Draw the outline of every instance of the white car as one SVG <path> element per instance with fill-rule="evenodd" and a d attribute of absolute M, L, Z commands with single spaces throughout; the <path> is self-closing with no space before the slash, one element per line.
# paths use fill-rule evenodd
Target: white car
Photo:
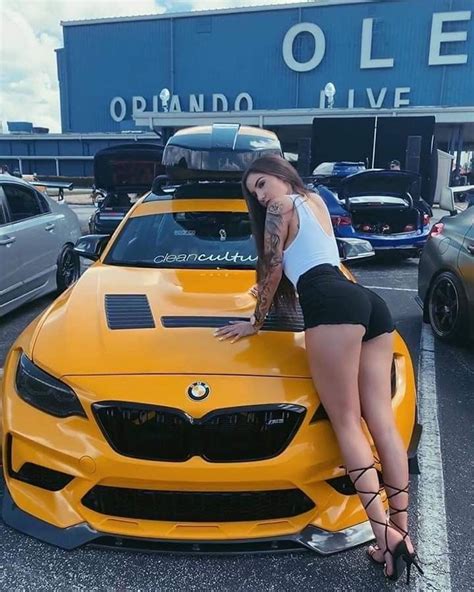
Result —
<path fill-rule="evenodd" d="M 71 285 L 79 277 L 80 269 L 79 259 L 72 248 L 81 234 L 79 221 L 76 215 L 65 203 L 59 204 L 46 195 L 40 192 L 27 182 L 7 174 L 0 174 L 0 317 L 27 302 L 53 291 L 61 292 Z"/>

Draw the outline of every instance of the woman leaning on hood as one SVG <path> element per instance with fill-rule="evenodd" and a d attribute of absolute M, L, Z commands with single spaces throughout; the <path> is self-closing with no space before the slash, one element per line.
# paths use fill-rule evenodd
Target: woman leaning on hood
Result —
<path fill-rule="evenodd" d="M 271 306 L 294 304 L 297 292 L 304 318 L 306 351 L 313 381 L 335 433 L 349 474 L 370 520 L 378 544 L 368 548 L 368 555 L 375 562 L 385 566 L 385 575 L 392 580 L 397 580 L 406 568 L 413 564 L 421 571 L 408 532 L 408 463 L 402 440 L 396 428 L 391 405 L 391 371 L 394 323 L 385 302 L 372 291 L 347 279 L 339 269 L 339 255 L 328 210 L 320 197 L 307 189 L 295 170 L 287 161 L 278 156 L 263 156 L 252 163 L 244 173 L 242 182 L 258 253 L 257 276 L 258 284 L 256 309 L 249 322 L 234 322 L 218 329 L 214 334 L 221 340 L 230 339 L 234 341 L 258 333 Z M 390 507 L 390 520 L 386 516 L 371 448 L 360 424 L 363 415 L 381 459 L 386 493 Z M 334 364 L 334 359 L 345 359 L 345 364 Z"/>

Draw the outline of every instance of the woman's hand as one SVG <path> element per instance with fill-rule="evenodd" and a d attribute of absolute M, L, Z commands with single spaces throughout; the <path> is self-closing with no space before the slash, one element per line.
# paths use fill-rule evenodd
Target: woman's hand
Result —
<path fill-rule="evenodd" d="M 258 332 L 258 329 L 249 322 L 245 321 L 230 321 L 229 325 L 224 326 L 219 328 L 214 332 L 214 336 L 220 340 L 220 341 L 224 340 L 231 339 L 231 344 L 243 337 L 254 335 Z"/>
<path fill-rule="evenodd" d="M 255 298 L 258 298 L 258 284 L 254 284 L 249 290 L 248 293 Z"/>

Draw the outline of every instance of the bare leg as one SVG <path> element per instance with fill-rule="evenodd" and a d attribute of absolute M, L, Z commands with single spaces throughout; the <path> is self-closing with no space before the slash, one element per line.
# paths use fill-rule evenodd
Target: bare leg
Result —
<path fill-rule="evenodd" d="M 409 481 L 407 455 L 403 443 L 396 426 L 391 405 L 391 393 L 390 374 L 393 352 L 393 334 L 383 334 L 362 344 L 360 360 L 359 377 L 359 388 L 362 414 L 367 423 L 370 432 L 374 440 L 382 465 L 386 492 L 389 498 L 393 526 L 399 527 L 401 534 L 408 532 L 408 515 L 406 511 L 408 504 L 408 492 L 396 493 L 407 487 Z M 384 561 L 383 554 L 380 549 L 373 548 L 368 550 L 374 559 L 380 562 Z M 409 537 L 405 537 L 409 552 L 413 553 L 413 547 Z"/>
<path fill-rule="evenodd" d="M 358 384 L 359 366 L 364 328 L 359 325 L 321 325 L 306 331 L 306 347 L 312 376 L 321 401 L 327 413 L 337 438 L 347 469 L 356 485 L 361 501 L 367 508 L 367 513 L 380 548 L 386 550 L 386 541 L 392 550 L 402 538 L 399 532 L 394 529 L 386 527 L 387 519 L 382 501 L 379 494 L 379 483 L 375 468 L 364 472 L 357 470 L 373 465 L 374 460 L 371 448 L 362 428 L 361 419 L 361 410 Z M 387 553 L 387 572 L 392 573 L 392 564 Z"/>

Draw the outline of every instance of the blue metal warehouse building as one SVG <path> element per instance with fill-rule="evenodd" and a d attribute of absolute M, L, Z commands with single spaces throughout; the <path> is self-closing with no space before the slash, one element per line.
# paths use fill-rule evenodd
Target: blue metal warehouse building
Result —
<path fill-rule="evenodd" d="M 445 149 L 474 149 L 474 0 L 322 0 L 298 4 L 67 22 L 63 22 L 64 48 L 57 50 L 62 129 L 65 134 L 78 134 L 84 158 L 94 149 L 85 135 L 119 133 L 123 130 L 162 131 L 199 123 L 219 122 L 241 122 L 275 129 L 288 149 L 294 149 L 296 139 L 309 136 L 314 117 L 384 115 L 433 115 L 436 119 L 436 137 Z M 56 143 L 38 135 L 29 151 L 40 151 L 42 156 L 54 150 L 57 156 L 78 148 L 72 142 L 59 138 Z M 334 97 L 325 95 L 324 88 L 332 82 L 336 91 Z M 2 136 L 0 154 L 5 156 L 5 145 L 14 138 Z M 78 172 L 85 170 L 79 158 L 74 164 Z M 40 172 L 42 164 L 39 160 L 35 165 Z"/>

